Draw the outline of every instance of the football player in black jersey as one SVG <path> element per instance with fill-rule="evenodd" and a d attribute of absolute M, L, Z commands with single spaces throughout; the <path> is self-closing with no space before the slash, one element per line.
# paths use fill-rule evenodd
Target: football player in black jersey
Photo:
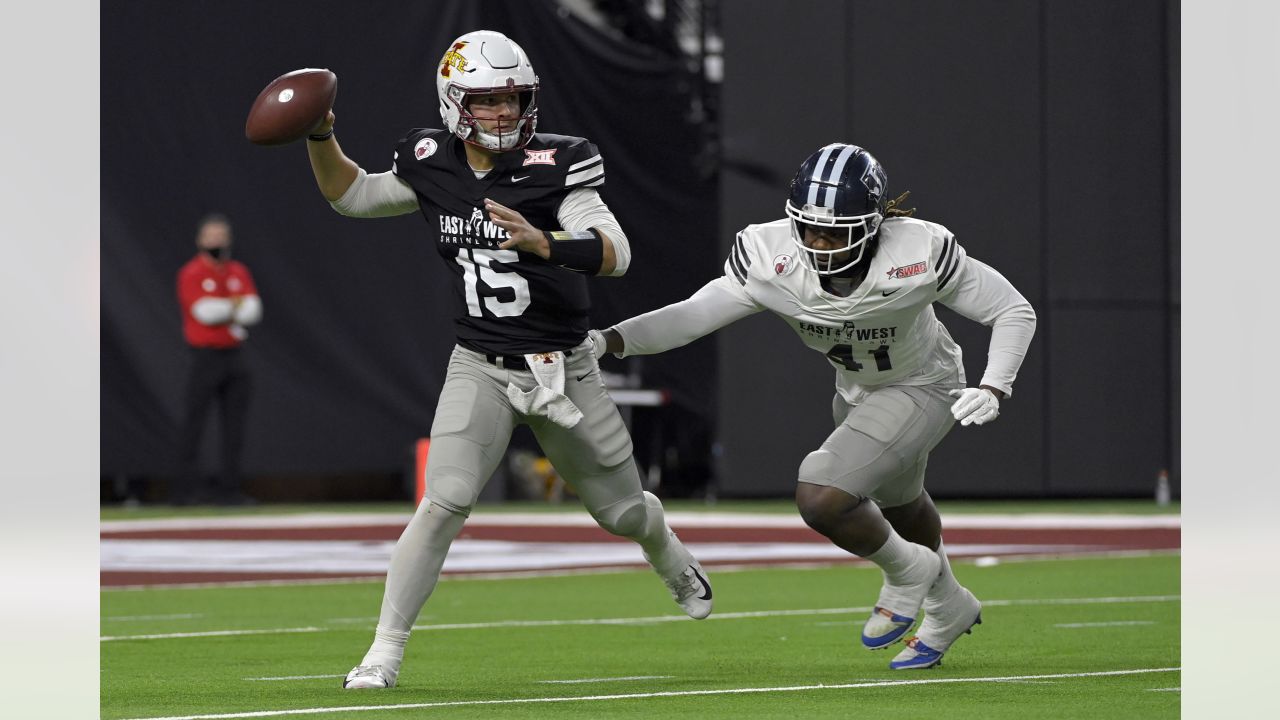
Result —
<path fill-rule="evenodd" d="M 712 592 L 702 568 L 666 524 L 660 501 L 642 488 L 627 429 L 605 388 L 589 340 L 587 275 L 622 276 L 631 261 L 627 238 L 596 190 L 604 184 L 604 165 L 596 146 L 584 138 L 536 133 L 538 80 L 523 49 L 500 33 L 480 30 L 462 35 L 450 45 L 434 72 L 444 129 L 414 129 L 398 142 L 390 171 L 370 175 L 343 153 L 333 132 L 333 111 L 307 142 L 310 163 L 322 194 L 340 214 L 357 217 L 383 217 L 420 211 L 426 220 L 426 233 L 454 279 L 456 340 L 431 430 L 431 455 L 426 472 L 426 496 L 401 536 L 392 556 L 373 646 L 344 680 L 344 688 L 394 687 L 411 627 L 435 585 L 447 552 L 485 484 L 502 459 L 515 425 L 528 424 L 547 456 L 604 530 L 636 541 L 677 602 L 691 617 L 704 618 L 712 611 Z"/>

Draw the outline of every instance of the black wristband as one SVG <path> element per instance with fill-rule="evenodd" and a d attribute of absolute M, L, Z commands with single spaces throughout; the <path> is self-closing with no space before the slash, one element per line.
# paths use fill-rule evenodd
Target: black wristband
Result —
<path fill-rule="evenodd" d="M 329 139 L 333 136 L 334 132 L 332 127 L 327 133 L 316 135 L 318 134 L 313 134 L 308 136 L 308 141 L 321 142 L 325 141 Z"/>
<path fill-rule="evenodd" d="M 593 228 L 583 231 L 543 231 L 549 242 L 550 252 L 548 260 L 552 263 L 573 271 L 595 274 L 599 273 L 603 262 L 603 238 L 597 230 Z"/>

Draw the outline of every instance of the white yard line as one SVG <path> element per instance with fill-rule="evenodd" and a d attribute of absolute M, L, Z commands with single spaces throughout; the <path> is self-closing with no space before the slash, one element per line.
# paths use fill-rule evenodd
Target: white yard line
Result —
<path fill-rule="evenodd" d="M 626 681 L 632 681 L 658 679 L 666 679 L 674 677 L 669 675 L 657 675 L 653 676 L 636 676 L 616 677 L 577 679 L 559 680 L 542 680 L 537 682 L 552 684 L 571 684 L 594 683 Z"/>
<path fill-rule="evenodd" d="M 1107 627 L 1144 625 L 1154 625 L 1155 621 L 1116 621 L 1100 622 L 1078 623 L 1065 623 L 1052 625 L 1052 627 L 1073 629 L 1084 628 Z"/>
<path fill-rule="evenodd" d="M 324 714 L 346 712 L 370 712 L 382 710 L 423 709 L 449 707 L 577 702 L 595 702 L 636 699 L 814 691 L 970 683 L 996 683 L 1092 677 L 1120 676 L 1157 673 L 1180 672 L 1180 667 L 1167 667 L 1093 672 L 966 678 L 945 678 L 911 679 L 826 685 L 825 684 L 775 687 L 754 687 L 601 695 L 578 697 L 548 697 L 396 704 L 301 708 L 296 709 L 139 718 L 128 720 L 220 720 Z"/>
<path fill-rule="evenodd" d="M 512 620 L 471 623 L 416 625 L 411 629 L 418 631 L 464 630 L 521 627 L 539 627 L 605 625 L 629 625 L 691 621 L 686 615 L 665 615 L 644 617 L 547 620 Z M 1180 600 L 1180 595 L 1039 599 L 983 600 L 984 607 L 1103 604 L 1175 602 Z M 236 635 L 324 632 L 325 628 L 308 627 L 298 628 L 246 630 L 229 630 L 202 632 L 101 637 L 99 642 L 188 638 Z M 873 609 L 869 606 L 857 607 L 756 611 L 712 614 L 707 620 L 726 620 L 767 617 L 839 615 L 868 613 Z"/>
<path fill-rule="evenodd" d="M 283 681 L 298 680 L 344 678 L 345 674 L 327 674 L 325 675 L 312 675 L 292 676 L 270 677 L 241 678 L 246 681 Z"/>
<path fill-rule="evenodd" d="M 283 628 L 236 630 L 224 630 L 197 632 L 175 633 L 122 636 L 108 636 L 100 637 L 100 642 L 127 640 L 146 640 L 212 637 L 256 635 L 325 632 L 326 628 L 314 627 L 304 627 L 302 628 Z"/>
<path fill-rule="evenodd" d="M 381 583 L 385 581 L 385 576 L 371 576 L 358 577 L 286 579 L 189 583 L 178 583 L 108 586 L 98 588 L 103 592 L 130 592 L 160 590 L 177 590 L 246 588 L 321 585 L 339 585 L 373 583 Z"/>

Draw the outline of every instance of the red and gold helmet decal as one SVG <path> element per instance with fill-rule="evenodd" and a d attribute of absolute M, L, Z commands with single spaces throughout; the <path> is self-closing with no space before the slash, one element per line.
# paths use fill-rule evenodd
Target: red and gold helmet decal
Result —
<path fill-rule="evenodd" d="M 467 59 L 459 53 L 468 43 L 467 41 L 462 41 L 454 44 L 445 54 L 441 62 L 441 67 L 440 72 L 442 76 L 448 78 L 451 72 L 450 68 L 455 67 L 460 72 L 466 72 Z"/>

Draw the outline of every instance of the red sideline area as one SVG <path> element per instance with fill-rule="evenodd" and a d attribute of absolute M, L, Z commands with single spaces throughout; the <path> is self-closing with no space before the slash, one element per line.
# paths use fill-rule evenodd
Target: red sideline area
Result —
<path fill-rule="evenodd" d="M 957 528 L 944 531 L 948 544 L 1044 544 L 1085 545 L 1124 549 L 1176 549 L 1180 547 L 1180 530 L 1176 528 L 1044 528 L 1021 529 L 1003 528 Z M 261 540 L 311 540 L 396 541 L 404 527 L 399 525 L 362 525 L 345 527 L 251 528 L 204 528 L 124 531 L 101 532 L 102 539 Z M 464 539 L 501 540 L 520 542 L 631 542 L 593 527 L 498 525 L 485 525 L 465 528 L 459 537 Z M 825 538 L 807 527 L 675 527 L 681 539 L 687 542 L 827 542 Z"/>
<path fill-rule="evenodd" d="M 1175 520 L 1170 526 L 1108 527 L 973 527 L 971 523 L 945 531 L 948 546 L 1062 546 L 1064 554 L 1127 551 L 1180 550 L 1180 529 Z M 179 528 L 121 529 L 107 528 L 99 534 L 102 540 L 192 541 L 336 541 L 388 543 L 396 540 L 403 529 L 403 518 L 384 524 L 370 524 L 366 515 L 362 524 L 339 524 L 322 527 L 202 527 L 195 520 Z M 382 574 L 311 572 L 217 572 L 139 571 L 101 571 L 101 586 L 154 585 L 375 577 Z M 484 523 L 465 527 L 459 539 L 539 543 L 629 543 L 590 525 L 507 524 L 489 519 Z M 684 541 L 693 545 L 701 543 L 809 543 L 828 544 L 827 540 L 805 526 L 764 527 L 672 525 Z M 780 563 L 766 559 L 745 559 L 732 564 L 763 565 Z M 845 562 L 861 562 L 851 555 Z M 952 552 L 953 557 L 962 557 L 964 553 Z M 1012 547 L 1008 554 L 1018 554 Z"/>

